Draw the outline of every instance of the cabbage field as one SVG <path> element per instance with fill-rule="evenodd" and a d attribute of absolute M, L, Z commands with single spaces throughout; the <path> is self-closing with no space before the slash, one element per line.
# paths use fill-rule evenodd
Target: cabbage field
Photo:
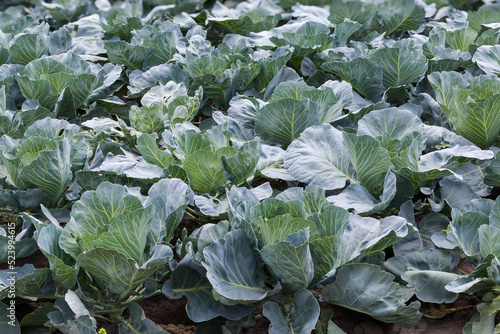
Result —
<path fill-rule="evenodd" d="M 80 333 L 193 334 L 269 333 L 274 334 L 378 334 L 383 333 L 500 334 L 500 196 L 500 50 L 500 5 L 491 0 L 276 0 L 220 1 L 208 0 L 2 0 L 0 6 L 0 332 L 4 334 Z"/>

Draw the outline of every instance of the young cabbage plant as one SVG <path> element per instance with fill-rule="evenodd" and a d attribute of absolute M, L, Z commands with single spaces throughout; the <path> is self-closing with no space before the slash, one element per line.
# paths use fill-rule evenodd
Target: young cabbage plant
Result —
<path fill-rule="evenodd" d="M 404 326 L 411 326 L 421 318 L 418 302 L 406 306 L 405 289 L 393 281 L 394 276 L 382 270 L 378 264 L 362 263 L 362 259 L 369 255 L 378 253 L 406 235 L 410 227 L 404 218 L 392 216 L 381 220 L 350 214 L 346 210 L 329 204 L 323 190 L 315 185 L 305 188 L 292 188 L 274 197 L 260 202 L 250 189 L 233 187 L 227 193 L 230 221 L 223 221 L 217 224 L 207 224 L 192 234 L 179 248 L 182 259 L 174 268 L 171 278 L 163 285 L 163 292 L 172 299 L 186 295 L 188 299 L 187 313 L 194 322 L 208 321 L 220 315 L 231 321 L 240 320 L 250 315 L 255 309 L 255 303 L 262 303 L 263 315 L 271 320 L 270 333 L 278 333 L 281 327 L 293 332 L 310 333 L 315 327 L 320 314 L 318 299 L 366 313 L 380 321 L 395 322 Z M 315 288 L 319 283 L 326 286 L 322 296 L 313 295 L 309 290 Z M 361 301 L 355 297 L 363 294 L 364 289 L 371 290 Z M 346 285 L 358 280 L 359 284 Z M 378 278 L 371 282 L 374 275 Z"/>
<path fill-rule="evenodd" d="M 191 200 L 191 189 L 179 179 L 165 179 L 152 186 L 148 196 L 138 196 L 135 190 L 119 185 L 104 182 L 94 191 L 86 191 L 72 208 L 70 221 L 63 227 L 45 210 L 50 223 L 46 224 L 25 213 L 25 219 L 32 222 L 37 228 L 37 242 L 40 249 L 48 259 L 53 280 L 59 288 L 59 293 L 73 289 L 88 308 L 92 316 L 114 322 L 124 321 L 121 314 L 130 304 L 159 293 L 158 284 L 169 272 L 168 264 L 174 255 L 167 242 L 182 218 L 185 208 Z"/>
<path fill-rule="evenodd" d="M 87 158 L 87 145 L 84 135 L 79 132 L 79 127 L 66 121 L 50 118 L 46 118 L 35 122 L 27 128 L 22 138 L 14 139 L 5 135 L 0 138 L 0 169 L 5 178 L 4 185 L 1 191 L 1 200 L 2 206 L 10 206 L 20 208 L 38 209 L 41 202 L 51 207 L 62 206 L 65 200 L 65 195 L 72 190 L 76 184 L 73 173 L 82 168 Z"/>
<path fill-rule="evenodd" d="M 121 67 L 111 64 L 107 64 L 103 66 L 93 64 L 92 66 L 80 57 L 72 52 L 68 52 L 33 60 L 27 64 L 22 74 L 16 78 L 20 90 L 27 99 L 37 100 L 39 105 L 49 110 L 57 117 L 76 118 L 76 110 L 108 95 L 111 86 L 121 75 Z"/>
<path fill-rule="evenodd" d="M 445 232 L 436 233 L 431 239 L 444 248 L 458 248 L 466 255 L 470 262 L 475 263 L 476 267 L 473 272 L 465 276 L 458 276 L 444 286 L 448 293 L 455 295 L 462 293 L 478 293 L 482 296 L 483 302 L 477 306 L 477 312 L 464 328 L 464 333 L 492 333 L 499 330 L 500 326 L 495 326 L 495 316 L 500 310 L 500 229 L 500 198 L 495 201 L 484 199 L 477 199 L 469 202 L 462 208 L 455 207 L 452 211 L 453 219 L 450 223 L 450 228 Z"/>

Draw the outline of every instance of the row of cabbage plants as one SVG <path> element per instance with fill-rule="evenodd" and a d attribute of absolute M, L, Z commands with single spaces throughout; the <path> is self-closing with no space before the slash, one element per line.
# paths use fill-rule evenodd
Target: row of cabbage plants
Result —
<path fill-rule="evenodd" d="M 138 302 L 158 294 L 172 300 L 186 296 L 189 319 L 224 333 L 239 333 L 263 316 L 270 320 L 269 333 L 343 333 L 328 311 L 320 315 L 320 303 L 330 303 L 360 312 L 384 322 L 412 328 L 421 318 L 421 303 L 451 303 L 464 293 L 479 293 L 483 300 L 463 333 L 494 333 L 496 313 L 500 310 L 500 200 L 496 200 L 500 183 L 500 6 L 485 0 L 368 0 L 336 1 L 252 0 L 243 2 L 143 0 L 28 0 L 21 4 L 8 0 L 0 4 L 0 208 L 18 220 L 0 228 L 0 320 L 4 333 L 37 332 L 96 333 L 98 320 L 119 324 L 120 333 L 165 333 L 145 316 Z M 32 254 L 39 249 L 50 263 L 48 268 L 16 267 L 16 260 Z M 44 302 L 42 307 L 20 320 L 10 310 L 27 301 Z M 461 258 L 474 265 L 475 271 L 465 276 L 456 268 Z"/>

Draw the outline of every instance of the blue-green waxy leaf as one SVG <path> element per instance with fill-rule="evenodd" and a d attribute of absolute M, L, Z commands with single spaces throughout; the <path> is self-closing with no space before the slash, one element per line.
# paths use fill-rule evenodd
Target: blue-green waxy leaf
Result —
<path fill-rule="evenodd" d="M 339 269 L 337 274 L 335 283 L 329 285 L 324 288 L 322 298 L 324 301 L 345 307 L 360 312 L 367 314 L 380 321 L 391 323 L 392 322 L 401 326 L 410 327 L 420 320 L 422 316 L 419 311 L 420 306 L 420 302 L 413 302 L 407 306 L 405 299 L 399 285 L 393 282 L 394 276 L 381 270 L 379 266 L 361 263 L 348 264 Z"/>
<path fill-rule="evenodd" d="M 425 10 L 413 0 L 389 0 L 378 5 L 378 11 L 381 21 L 382 30 L 386 32 L 388 36 L 397 30 L 417 30 L 423 22 L 425 15 Z"/>
<path fill-rule="evenodd" d="M 48 36 L 41 34 L 23 34 L 19 35 L 11 46 L 9 51 L 11 55 L 11 63 L 15 64 L 26 65 L 33 60 L 40 58 L 44 55 L 46 55 L 49 53 Z"/>
<path fill-rule="evenodd" d="M 427 248 L 436 248 L 436 246 L 431 239 L 433 235 L 447 229 L 450 220 L 445 216 L 438 213 L 432 212 L 426 216 L 416 224 L 412 222 L 417 228 L 409 233 L 406 237 L 394 244 L 393 248 L 395 255 L 399 256 L 419 250 Z M 408 220 L 410 219 L 405 216 L 402 216 Z M 402 208 L 399 215 L 401 215 Z"/>
<path fill-rule="evenodd" d="M 166 111 L 166 107 L 163 105 L 143 106 L 140 109 L 136 106 L 132 106 L 129 111 L 129 115 L 131 126 L 138 131 L 146 134 L 159 133 L 164 129 L 164 114 Z"/>
<path fill-rule="evenodd" d="M 20 89 L 23 95 L 27 98 L 37 100 L 41 106 L 48 109 L 52 109 L 57 101 L 58 95 L 52 92 L 50 83 L 45 79 L 40 79 L 36 81 L 31 80 L 28 76 L 18 76 L 17 81 Z"/>
<path fill-rule="evenodd" d="M 320 212 L 324 206 L 328 204 L 326 200 L 325 191 L 320 187 L 313 185 L 309 185 L 304 188 L 298 187 L 289 188 L 279 194 L 273 199 L 268 199 L 265 206 L 262 206 L 263 212 L 268 212 L 269 216 L 265 215 L 261 216 L 264 218 L 271 218 L 281 214 L 290 213 L 292 216 L 302 218 L 308 218 L 312 215 Z M 311 228 L 311 233 L 315 233 L 315 229 Z M 300 229 L 298 229 L 293 232 L 297 232 Z"/>
<path fill-rule="evenodd" d="M 160 133 L 165 127 L 163 119 L 167 110 L 164 105 L 144 106 L 144 105 L 140 108 L 133 106 L 131 107 L 129 112 L 130 124 L 133 128 L 140 132 L 145 133 Z"/>
<path fill-rule="evenodd" d="M 370 217 L 362 217 L 355 215 L 351 215 L 349 223 L 345 224 L 345 213 L 333 226 L 334 233 L 330 232 L 326 235 L 311 241 L 311 248 L 314 254 L 323 261 L 315 269 L 315 277 L 319 278 L 322 276 L 360 256 L 367 255 L 385 249 L 395 242 L 408 234 L 408 228 L 406 220 L 400 217 L 390 216 L 379 221 Z M 333 207 L 341 212 L 347 212 L 343 209 Z"/>
<path fill-rule="evenodd" d="M 322 69 L 328 72 L 334 73 L 344 80 L 350 83 L 355 90 L 365 97 L 370 98 L 382 94 L 384 87 L 382 83 L 382 73 L 379 67 L 378 67 L 368 59 L 362 58 L 357 58 L 348 62 L 340 61 L 325 62 L 321 66 Z"/>
<path fill-rule="evenodd" d="M 140 201 L 136 198 L 131 196 L 127 196 L 125 188 L 122 186 L 104 182 L 94 191 L 89 191 L 84 193 L 79 201 L 74 204 L 70 214 L 77 224 L 79 230 L 85 233 L 89 233 L 97 235 L 105 231 L 113 219 L 118 215 L 126 211 L 130 212 L 142 207 Z"/>
<path fill-rule="evenodd" d="M 108 153 L 105 159 L 98 160 L 91 171 L 104 171 L 113 172 L 121 176 L 125 176 L 133 180 L 133 179 L 148 183 L 153 183 L 166 175 L 168 172 L 155 165 L 147 163 L 143 158 L 133 154 L 128 151 L 123 149 L 121 154 L 112 155 L 114 153 Z"/>
<path fill-rule="evenodd" d="M 200 251 L 207 246 L 220 239 L 224 238 L 225 234 L 229 231 L 230 227 L 230 223 L 227 221 L 222 221 L 216 224 L 209 223 L 202 226 L 202 232 L 198 240 L 198 250 Z"/>
<path fill-rule="evenodd" d="M 392 166 L 391 160 L 387 150 L 383 148 L 378 140 L 366 135 L 358 136 L 344 132 L 343 135 L 344 142 L 349 153 L 350 159 L 356 171 L 359 182 L 372 194 L 378 193 L 383 184 L 386 173 Z"/>
<path fill-rule="evenodd" d="M 414 152 L 407 154 L 409 158 L 405 158 L 402 153 L 399 158 L 393 159 L 393 162 L 400 167 L 406 165 L 410 166 L 401 168 L 398 173 L 408 179 L 415 190 L 423 184 L 431 180 L 449 176 L 453 174 L 455 178 L 447 181 L 446 179 L 441 182 L 442 187 L 441 192 L 443 198 L 450 203 L 451 207 L 455 205 L 454 201 L 468 201 L 467 197 L 470 192 L 475 199 L 483 190 L 482 177 L 480 166 L 473 165 L 472 163 L 459 166 L 456 160 L 460 157 L 483 160 L 491 159 L 493 151 L 481 150 L 476 145 L 456 145 L 452 147 L 431 152 L 420 156 L 419 152 L 423 147 L 423 139 L 420 135 L 414 140 L 415 146 Z M 460 188 L 465 188 L 463 192 L 454 191 L 453 186 Z M 460 178 L 461 182 L 453 181 L 456 178 Z"/>
<path fill-rule="evenodd" d="M 152 258 L 139 267 L 135 261 L 116 250 L 97 248 L 91 250 L 80 254 L 77 259 L 77 265 L 86 270 L 94 279 L 98 287 L 104 291 L 120 296 L 127 296 L 139 285 L 143 283 L 172 258 L 173 254 L 169 247 L 163 246 L 165 249 L 162 256 Z"/>
<path fill-rule="evenodd" d="M 500 153 L 496 152 L 495 159 L 487 166 L 486 171 L 486 175 L 484 175 L 484 183 L 489 186 L 499 186 L 500 184 Z M 497 226 L 500 226 L 500 222 L 499 225 Z M 0 158 L 1 160 L 1 155 Z"/>
<path fill-rule="evenodd" d="M 261 153 L 261 147 L 260 140 L 258 139 L 246 143 L 241 146 L 238 153 L 232 157 L 228 157 L 222 156 L 222 165 L 225 171 L 225 175 L 232 183 L 236 185 L 240 184 L 253 174 Z"/>
<path fill-rule="evenodd" d="M 311 126 L 318 124 L 320 115 L 320 108 L 318 104 L 308 101 L 299 101 L 291 99 L 282 99 L 272 102 L 263 107 L 257 115 L 255 123 L 255 131 L 266 142 L 270 144 L 278 144 L 285 148 L 306 129 Z"/>
<path fill-rule="evenodd" d="M 177 98 L 183 96 L 187 95 L 187 91 L 183 82 L 178 84 L 173 81 L 169 81 L 164 85 L 160 82 L 158 86 L 153 87 L 145 94 L 141 100 L 141 103 L 146 106 L 163 105 L 167 106 Z"/>
<path fill-rule="evenodd" d="M 382 195 L 381 195 L 379 200 L 372 197 L 365 187 L 359 184 L 351 184 L 338 195 L 330 196 L 326 199 L 332 204 L 341 207 L 347 210 L 354 209 L 354 213 L 362 215 L 368 215 L 382 211 L 386 208 L 393 199 L 396 194 L 396 176 L 390 171 L 388 171 L 385 177 Z"/>
<path fill-rule="evenodd" d="M 415 288 L 417 297 L 422 301 L 433 303 L 450 303 L 456 300 L 458 294 L 453 293 L 445 289 L 446 284 L 459 278 L 459 272 L 455 267 L 458 263 L 459 258 L 453 256 L 450 252 L 437 249 L 423 249 L 413 252 L 411 252 L 403 256 L 396 256 L 391 258 L 384 263 L 385 269 L 404 280 L 411 286 Z"/>
<path fill-rule="evenodd" d="M 317 91 L 314 87 L 308 85 L 302 81 L 285 81 L 277 85 L 272 94 L 270 101 L 273 101 L 283 99 L 288 99 L 301 100 L 306 92 Z"/>
<path fill-rule="evenodd" d="M 378 110 L 374 110 L 364 116 L 358 123 L 357 135 L 368 135 L 378 139 L 383 143 L 389 140 L 383 136 L 386 135 L 391 141 L 398 140 L 402 143 L 408 136 L 412 136 L 416 132 L 424 132 L 424 125 L 420 119 L 410 111 L 392 107 Z M 383 146 L 389 149 L 390 145 L 387 144 Z"/>
<path fill-rule="evenodd" d="M 229 116 L 235 119 L 238 123 L 243 125 L 246 127 L 253 128 L 255 125 L 255 119 L 258 112 L 263 103 L 259 100 L 241 95 L 237 95 L 233 97 L 230 103 L 230 106 L 227 112 Z"/>
<path fill-rule="evenodd" d="M 35 60 L 26 65 L 24 69 L 24 74 L 31 78 L 36 80 L 40 79 L 44 76 L 48 78 L 51 82 L 55 80 L 50 80 L 52 74 L 56 74 L 55 78 L 60 78 L 62 79 L 69 78 L 63 75 L 74 74 L 75 70 L 80 71 L 84 71 L 88 68 L 88 64 L 81 60 L 72 66 L 80 67 L 74 70 L 69 66 L 71 64 L 63 63 L 61 57 L 59 62 L 55 57 L 43 57 Z M 73 56 L 77 58 L 71 58 L 71 60 L 80 59 L 76 56 Z M 54 83 L 56 86 L 61 84 Z"/>
<path fill-rule="evenodd" d="M 173 178 L 168 179 L 163 179 L 153 185 L 148 192 L 149 196 L 144 203 L 145 206 L 152 205 L 155 209 L 155 217 L 153 221 L 151 229 L 156 241 L 160 241 L 163 237 L 167 239 L 171 238 L 175 229 L 179 224 L 182 219 L 187 205 L 193 201 L 193 195 L 191 190 L 188 185 L 179 179 Z"/>
<path fill-rule="evenodd" d="M 455 108 L 452 109 L 456 114 L 450 121 L 458 134 L 463 136 L 481 148 L 488 148 L 495 142 L 500 131 L 500 117 L 496 111 L 497 111 L 500 106 L 500 93 L 487 98 L 484 102 L 458 102 Z"/>
<path fill-rule="evenodd" d="M 320 90 L 304 92 L 303 97 L 309 98 L 314 102 L 319 103 L 322 109 L 322 114 L 320 118 L 320 123 L 331 123 L 345 117 L 343 110 L 349 107 L 353 102 L 353 96 L 352 87 L 349 83 L 329 80 L 319 87 Z"/>
<path fill-rule="evenodd" d="M 435 91 L 437 100 L 442 106 L 447 119 L 459 135 L 463 136 L 481 148 L 487 148 L 493 145 L 500 131 L 500 118 L 496 112 L 500 103 L 500 94 L 498 94 L 500 84 L 497 79 L 484 79 L 476 83 L 472 82 L 470 77 L 463 76 L 455 72 L 435 72 L 428 76 L 429 80 Z"/>
<path fill-rule="evenodd" d="M 475 40 L 477 36 L 477 32 L 470 28 L 464 28 L 446 32 L 446 45 L 452 49 L 457 49 L 463 52 L 468 52 L 471 45 Z"/>
<path fill-rule="evenodd" d="M 239 63 L 235 64 L 229 69 L 227 67 L 231 65 L 220 57 L 203 55 L 199 58 L 195 58 L 191 52 L 186 53 L 187 64 L 186 71 L 193 79 L 197 86 L 202 86 L 204 94 L 217 105 L 227 109 L 230 100 L 235 94 L 244 90 L 253 85 L 253 79 L 257 76 L 260 71 L 260 67 L 259 63 L 249 63 L 244 66 L 234 66 L 237 65 L 243 65 Z"/>
<path fill-rule="evenodd" d="M 248 36 L 249 32 L 251 31 L 254 24 L 251 19 L 247 16 L 241 16 L 237 19 L 217 18 L 213 18 L 208 21 L 213 25 L 214 29 L 223 31 L 227 33 L 232 33 L 240 35 Z"/>
<path fill-rule="evenodd" d="M 140 151 L 144 159 L 148 162 L 156 165 L 162 168 L 169 168 L 167 167 L 172 164 L 176 161 L 171 154 L 167 151 L 158 149 L 157 140 L 158 137 L 156 133 L 149 134 L 145 133 L 140 136 L 137 140 L 137 147 Z"/>
<path fill-rule="evenodd" d="M 76 1 L 66 0 L 58 0 L 48 3 L 42 0 L 41 4 L 46 11 L 50 13 L 51 17 L 58 21 L 66 22 L 67 21 L 72 21 L 85 12 L 89 4 L 85 1 L 80 0 Z"/>
<path fill-rule="evenodd" d="M 256 89 L 259 91 L 266 89 L 266 94 L 271 95 L 270 93 L 268 94 L 266 88 L 270 82 L 276 75 L 284 66 L 288 61 L 291 57 L 293 52 L 286 47 L 281 47 L 276 49 L 270 57 L 264 58 L 259 61 L 261 65 L 261 70 L 255 80 L 256 82 Z"/>
<path fill-rule="evenodd" d="M 409 84 L 416 81 L 422 77 L 427 69 L 427 60 L 420 50 L 416 50 L 409 46 L 400 46 L 402 47 L 386 48 L 379 48 L 371 55 L 370 60 L 371 61 L 378 65 L 382 73 L 382 81 L 385 88 L 396 87 Z"/>
<path fill-rule="evenodd" d="M 479 32 L 482 26 L 480 25 L 500 22 L 500 10 L 495 5 L 489 6 L 485 5 L 480 7 L 477 11 L 472 11 L 468 13 L 467 20 L 471 28 Z"/>
<path fill-rule="evenodd" d="M 454 104 L 455 100 L 455 88 L 464 89 L 469 87 L 469 83 L 460 73 L 456 72 L 435 72 L 427 76 L 427 77 L 433 88 L 435 92 L 436 96 L 436 101 L 443 106 L 448 109 Z"/>
<path fill-rule="evenodd" d="M 15 278 L 15 292 L 18 297 L 24 296 L 29 297 L 42 298 L 45 296 L 54 296 L 56 288 L 51 276 L 51 270 L 48 268 L 36 269 L 32 264 L 27 264 L 20 268 L 16 267 L 16 274 L 9 274 L 9 268 L 0 272 L 0 299 L 7 299 L 10 290 L 6 288 L 11 284 L 6 280 L 14 276 Z"/>
<path fill-rule="evenodd" d="M 320 238 L 325 237 L 341 237 L 350 221 L 350 214 L 345 210 L 341 208 L 331 205 L 327 205 L 320 210 L 308 218 L 316 224 L 317 231 Z"/>
<path fill-rule="evenodd" d="M 40 230 L 38 237 L 37 242 L 40 249 L 48 259 L 53 278 L 55 282 L 59 286 L 69 289 L 73 288 L 76 282 L 79 270 L 75 265 L 74 259 L 72 258 L 59 247 L 59 238 L 62 232 L 62 228 L 53 223 Z"/>
<path fill-rule="evenodd" d="M 171 275 L 171 279 L 163 285 L 162 292 L 170 298 L 179 298 L 183 295 L 187 296 L 188 302 L 186 309 L 188 315 L 190 319 L 196 322 L 200 322 L 207 321 L 220 316 L 230 320 L 238 320 L 252 312 L 255 307 L 243 305 L 226 305 L 214 299 L 212 292 L 213 288 L 206 276 L 203 267 L 194 261 L 188 253 L 175 268 Z"/>
<path fill-rule="evenodd" d="M 82 171 L 84 170 L 75 172 L 75 178 L 80 186 L 86 191 L 89 190 L 96 190 L 100 184 L 104 182 L 108 182 L 125 185 L 131 182 L 127 176 L 123 175 L 119 175 L 115 172 L 111 171 Z"/>
<path fill-rule="evenodd" d="M 466 184 L 446 178 L 440 182 L 441 188 L 441 196 L 447 203 L 451 207 L 463 211 L 467 204 L 472 200 L 481 198 Z"/>
<path fill-rule="evenodd" d="M 301 289 L 294 294 L 293 303 L 290 313 L 283 314 L 281 307 L 277 304 L 271 301 L 267 302 L 263 305 L 263 313 L 271 322 L 269 329 L 269 333 L 274 334 L 286 334 L 290 333 L 305 334 L 311 333 L 315 326 L 320 314 L 320 308 L 318 302 L 311 293 L 311 292 L 305 289 Z"/>
<path fill-rule="evenodd" d="M 5 136 L 1 137 L 6 140 L 7 145 L 11 147 L 9 148 L 2 144 L 2 152 L 0 152 L 0 159 L 2 163 L 0 166 L 2 173 L 6 176 L 6 180 L 10 183 L 20 188 L 25 188 L 24 181 L 20 178 L 21 164 L 21 158 L 13 157 L 10 153 L 15 153 L 15 147 L 11 146 L 14 142 L 10 137 Z M 13 152 L 9 152 L 6 150 L 14 148 Z"/>
<path fill-rule="evenodd" d="M 355 216 L 351 216 L 351 226 L 360 236 L 360 240 L 355 241 L 356 237 L 350 229 L 347 229 L 343 236 L 342 245 L 342 252 L 345 252 L 344 260 L 345 259 L 359 252 L 366 256 L 383 250 L 404 237 L 408 234 L 411 228 L 405 219 L 401 217 L 393 216 L 385 217 L 378 222 L 372 220 L 372 226 L 367 229 L 363 224 L 369 221 L 362 222 L 369 217 L 364 218 Z"/>
<path fill-rule="evenodd" d="M 286 31 L 282 33 L 280 37 L 274 36 L 269 38 L 271 42 L 278 46 L 283 46 L 288 45 L 294 47 L 294 52 L 289 62 L 296 68 L 299 68 L 304 58 L 316 52 L 320 52 L 332 45 L 334 40 L 332 36 L 330 36 L 328 28 L 323 24 L 315 22 L 305 22 L 295 32 L 290 32 Z"/>
<path fill-rule="evenodd" d="M 104 182 L 99 185 L 95 191 L 88 191 L 83 194 L 80 200 L 74 204 L 71 213 L 72 218 L 68 224 L 64 228 L 59 240 L 61 248 L 76 259 L 82 250 L 81 245 L 77 243 L 77 238 L 86 234 L 94 238 L 102 233 L 107 232 L 111 223 L 116 217 L 125 212 L 132 212 L 142 207 L 140 200 L 133 196 L 128 196 L 124 187 L 120 185 Z"/>
<path fill-rule="evenodd" d="M 356 182 L 355 172 L 351 163 L 349 153 L 344 143 L 342 132 L 328 124 L 323 124 L 306 129 L 299 138 L 295 139 L 286 150 L 284 161 L 284 167 L 293 177 L 302 182 L 319 186 L 326 190 L 343 188 L 347 181 Z"/>
<path fill-rule="evenodd" d="M 4 64 L 0 66 L 0 84 L 6 86 L 6 93 L 10 94 L 12 93 L 12 89 L 11 88 L 13 85 L 17 74 L 22 75 L 24 70 L 24 66 L 16 64 Z"/>
<path fill-rule="evenodd" d="M 264 246 L 260 252 L 263 260 L 271 269 L 274 274 L 281 280 L 284 288 L 292 291 L 296 291 L 307 287 L 313 279 L 314 273 L 313 263 L 309 246 L 309 232 L 307 228 L 305 231 L 296 232 L 288 236 L 284 241 Z"/>
<path fill-rule="evenodd" d="M 344 23 L 345 19 L 357 22 L 361 24 L 366 25 L 371 21 L 372 15 L 369 11 L 364 9 L 363 3 L 359 2 L 334 2 L 330 4 L 330 12 L 331 14 L 329 18 L 333 23 L 338 24 Z"/>
<path fill-rule="evenodd" d="M 313 222 L 304 219 L 293 217 L 289 214 L 284 215 L 279 215 L 259 224 L 260 238 L 264 246 L 271 244 L 276 244 L 285 240 L 288 236 L 305 229 L 309 227 L 311 234 L 316 234 L 316 229 Z M 276 213 L 279 213 L 281 207 L 278 207 Z"/>
<path fill-rule="evenodd" d="M 64 137 L 63 141 L 55 142 L 55 150 L 46 150 L 39 152 L 38 157 L 28 165 L 22 169 L 20 176 L 26 184 L 30 184 L 44 191 L 51 200 L 51 205 L 55 205 L 65 191 L 67 184 L 72 180 L 71 163 L 71 148 L 68 139 Z"/>
<path fill-rule="evenodd" d="M 268 101 L 272 95 L 277 86 L 281 83 L 290 81 L 297 82 L 304 80 L 298 75 L 296 71 L 286 66 L 282 66 L 277 72 L 272 79 L 265 88 L 265 92 L 263 96 L 263 100 Z"/>
<path fill-rule="evenodd" d="M 335 37 L 338 38 L 339 44 L 341 46 L 347 45 L 346 44 L 349 39 L 349 37 L 358 31 L 363 27 L 363 25 L 357 22 L 348 19 L 346 20 L 345 20 L 341 23 L 336 25 L 335 30 Z"/>
<path fill-rule="evenodd" d="M 203 150 L 199 150 L 187 157 L 183 162 L 182 168 L 187 172 L 190 182 L 191 188 L 201 194 L 204 193 L 215 194 L 216 190 L 223 186 L 226 181 L 224 175 L 224 171 L 221 160 L 216 154 L 210 151 Z"/>
<path fill-rule="evenodd" d="M 204 260 L 202 264 L 207 271 L 207 277 L 216 292 L 222 296 L 231 300 L 249 302 L 258 301 L 263 299 L 271 292 L 265 286 L 265 282 L 258 274 L 257 255 L 249 239 L 243 230 L 239 229 L 227 233 L 224 238 L 203 249 Z"/>
<path fill-rule="evenodd" d="M 67 28 L 63 26 L 59 29 L 50 33 L 49 38 L 49 42 L 48 46 L 50 55 L 53 55 L 69 51 L 70 47 L 71 49 L 72 39 L 71 34 Z"/>
<path fill-rule="evenodd" d="M 151 205 L 144 209 L 140 208 L 133 211 L 126 211 L 119 214 L 111 221 L 107 235 L 98 239 L 95 243 L 97 247 L 115 249 L 127 257 L 132 259 L 140 266 L 143 262 L 144 248 L 145 250 L 149 230 L 154 216 L 154 209 Z"/>
<path fill-rule="evenodd" d="M 193 130 L 188 130 L 180 135 L 175 135 L 168 131 L 164 131 L 162 134 L 163 139 L 167 145 L 173 150 L 176 157 L 183 160 L 190 155 L 195 152 L 199 150 L 210 150 L 211 146 L 210 139 L 203 135 Z"/>
<path fill-rule="evenodd" d="M 130 85 L 129 88 L 129 97 L 135 97 L 142 96 L 141 92 L 158 84 L 159 83 L 166 84 L 170 81 L 177 83 L 183 82 L 187 84 L 189 83 L 189 79 L 182 69 L 178 65 L 168 64 L 164 64 L 152 67 L 147 71 L 136 70 L 131 72 L 129 76 Z"/>
<path fill-rule="evenodd" d="M 429 74 L 434 72 L 449 71 L 457 70 L 458 68 L 465 67 L 470 63 L 471 55 L 467 52 L 462 52 L 459 50 L 453 50 L 449 48 L 445 48 L 442 46 L 436 46 L 435 51 L 434 58 L 428 60 L 428 66 L 427 73 Z"/>
<path fill-rule="evenodd" d="M 480 226 L 489 224 L 488 216 L 482 212 L 469 211 L 462 214 L 463 215 L 457 214 L 450 224 L 454 238 L 464 253 L 468 256 L 475 257 L 480 254 L 479 230 Z"/>
<path fill-rule="evenodd" d="M 50 321 L 50 324 L 56 328 L 70 332 L 74 332 L 84 334 L 96 334 L 97 326 L 95 318 L 91 316 L 89 312 L 73 291 L 69 290 L 64 299 L 59 299 L 55 301 L 55 306 L 59 311 L 52 312 L 47 315 Z"/>
<path fill-rule="evenodd" d="M 481 303 L 475 308 L 478 310 L 473 316 L 469 322 L 464 326 L 463 331 L 464 334 L 485 333 L 494 333 L 498 326 L 495 326 L 495 314 L 490 313 L 490 303 Z"/>
<path fill-rule="evenodd" d="M 113 63 L 122 64 L 131 69 L 136 70 L 136 69 L 143 70 L 144 64 L 153 52 L 151 48 L 147 48 L 139 45 L 132 45 L 124 41 L 110 41 L 105 43 L 105 46 L 109 60 Z"/>
<path fill-rule="evenodd" d="M 54 114 L 58 117 L 76 118 L 76 110 L 74 97 L 69 87 L 64 87 L 61 92 L 54 106 Z"/>
<path fill-rule="evenodd" d="M 478 48 L 474 54 L 472 61 L 476 62 L 481 69 L 488 74 L 492 74 L 496 75 L 500 74 L 500 45 L 491 46 L 483 45 Z"/>
<path fill-rule="evenodd" d="M 37 210 L 42 203 L 47 204 L 49 203 L 46 196 L 45 192 L 40 189 L 37 188 L 33 189 L 29 189 L 25 191 L 21 190 L 3 189 L 0 193 L 0 205 L 5 207 L 7 206 Z M 27 245 L 27 241 L 24 241 L 23 244 Z M 2 159 L 2 155 L 0 153 L 0 160 Z M 16 252 L 17 250 L 20 248 L 16 248 Z"/>
<path fill-rule="evenodd" d="M 1 47 L 0 48 L 0 65 L 2 65 L 6 63 L 9 57 L 9 53 L 8 49 Z"/>
<path fill-rule="evenodd" d="M 490 253 L 496 256 L 500 256 L 500 229 L 496 227 L 489 225 L 484 224 L 480 226 L 478 230 L 479 244 L 480 251 L 482 258 L 486 258 Z"/>
<path fill-rule="evenodd" d="M 496 227 L 496 228 L 500 228 L 500 198 L 496 198 L 495 202 L 491 208 L 490 214 L 489 215 L 490 225 Z"/>
<path fill-rule="evenodd" d="M 261 156 L 259 157 L 259 161 L 256 167 L 259 173 L 267 177 L 291 181 L 296 179 L 286 171 L 283 166 L 283 162 L 285 151 L 281 148 L 264 144 L 261 144 Z"/>
<path fill-rule="evenodd" d="M 151 67 L 164 64 L 168 62 L 173 56 L 176 52 L 176 45 L 177 39 L 174 33 L 170 32 L 164 32 L 166 33 L 159 34 L 152 39 L 150 45 L 152 49 L 152 54 L 148 61 L 148 67 Z"/>
<path fill-rule="evenodd" d="M 30 126 L 28 128 L 25 133 L 25 137 L 39 137 L 50 140 L 55 139 L 59 137 L 62 130 L 69 130 L 74 131 L 79 129 L 77 125 L 72 125 L 68 122 L 64 120 L 58 119 L 49 118 L 45 118 L 37 121 Z"/>

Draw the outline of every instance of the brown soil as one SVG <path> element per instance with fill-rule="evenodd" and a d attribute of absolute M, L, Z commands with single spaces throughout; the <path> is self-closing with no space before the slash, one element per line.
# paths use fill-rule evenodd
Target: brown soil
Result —
<path fill-rule="evenodd" d="M 186 297 L 176 300 L 171 300 L 163 295 L 157 295 L 142 301 L 139 304 L 147 315 L 149 319 L 156 323 L 165 324 L 184 325 L 191 326 L 196 324 L 190 320 L 186 312 L 186 307 L 187 301 Z"/>
<path fill-rule="evenodd" d="M 145 313 L 146 317 L 171 334 L 194 334 L 197 325 L 188 318 L 185 308 L 188 300 L 184 297 L 178 300 L 171 300 L 163 295 L 158 295 L 149 298 L 138 303 L 141 306 Z M 98 329 L 103 328 L 105 329 L 107 334 L 118 334 L 118 324 L 112 324 L 102 321 L 98 321 Z"/>

